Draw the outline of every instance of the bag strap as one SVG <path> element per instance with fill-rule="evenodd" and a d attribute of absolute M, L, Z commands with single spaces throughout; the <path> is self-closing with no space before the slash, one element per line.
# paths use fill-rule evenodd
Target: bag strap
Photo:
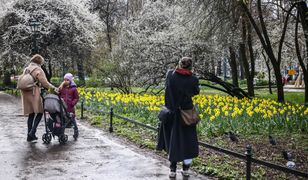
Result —
<path fill-rule="evenodd" d="M 32 75 L 32 72 L 39 67 L 34 67 L 33 69 L 28 67 L 25 69 L 31 71 L 29 73 L 33 79 L 35 83 L 36 82 L 37 82 L 36 78 Z"/>

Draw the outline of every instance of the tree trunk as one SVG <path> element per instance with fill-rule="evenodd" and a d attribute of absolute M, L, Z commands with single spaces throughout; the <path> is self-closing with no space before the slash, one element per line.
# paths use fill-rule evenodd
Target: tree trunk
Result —
<path fill-rule="evenodd" d="M 47 70 L 45 65 L 44 65 L 40 67 L 43 69 L 41 70 L 43 70 L 48 81 L 49 82 L 50 82 L 51 76 L 49 72 Z"/>
<path fill-rule="evenodd" d="M 266 65 L 268 73 L 268 79 L 269 93 L 272 94 L 273 94 L 272 90 L 271 81 L 271 71 L 269 61 L 267 59 L 265 54 L 264 53 L 263 51 L 262 54 L 264 58 Z"/>
<path fill-rule="evenodd" d="M 242 61 L 245 75 L 247 84 L 247 88 L 249 96 L 254 96 L 253 78 L 253 76 L 251 76 L 250 68 L 250 64 L 249 64 L 246 52 L 247 52 L 247 48 L 245 44 L 249 40 L 247 36 L 248 35 L 247 30 L 247 19 L 244 17 L 243 16 L 242 23 L 242 42 L 244 43 L 240 43 L 240 60 Z"/>
<path fill-rule="evenodd" d="M 111 25 L 110 18 L 111 14 L 107 14 L 106 19 L 107 32 L 106 36 L 107 34 L 107 38 L 109 49 L 109 51 L 112 52 L 112 46 L 111 31 Z M 107 4 L 107 12 L 109 13 L 110 0 L 109 0 Z"/>
<path fill-rule="evenodd" d="M 222 67 L 222 63 L 221 60 L 219 60 L 217 65 L 216 74 L 214 75 L 218 76 L 221 76 Z"/>
<path fill-rule="evenodd" d="M 85 86 L 86 85 L 85 80 L 84 70 L 83 66 L 83 62 L 79 57 L 77 60 L 77 66 L 79 81 L 81 82 L 81 86 Z"/>
<path fill-rule="evenodd" d="M 235 52 L 232 46 L 229 47 L 230 57 L 230 61 L 229 61 L 231 69 L 232 75 L 232 81 L 234 86 L 239 87 L 238 80 L 238 73 L 237 68 L 236 57 Z"/>
<path fill-rule="evenodd" d="M 272 94 L 273 94 L 272 90 L 271 75 L 271 70 L 269 64 L 269 62 L 266 62 L 266 64 L 268 72 L 268 79 L 269 93 Z"/>
<path fill-rule="evenodd" d="M 7 71 L 4 72 L 4 76 L 3 83 L 5 86 L 10 86 L 12 84 L 11 81 L 10 75 L 10 71 L 5 70 Z"/>
<path fill-rule="evenodd" d="M 249 68 L 249 66 L 246 54 L 246 47 L 244 43 L 240 43 L 240 59 L 243 63 L 244 71 L 247 82 L 247 88 L 249 96 L 253 96 L 253 80 L 250 75 Z"/>
<path fill-rule="evenodd" d="M 305 73 L 303 72 L 304 77 L 305 89 L 305 96 L 304 94 L 305 98 L 304 103 L 307 107 L 308 103 L 308 72 L 307 69 Z"/>
<path fill-rule="evenodd" d="M 277 88 L 278 101 L 280 102 L 284 102 L 284 93 L 283 89 L 282 76 L 280 72 L 280 68 L 279 66 L 275 66 L 273 67 L 274 71 L 276 80 Z"/>
<path fill-rule="evenodd" d="M 255 71 L 255 60 L 253 51 L 252 40 L 252 36 L 251 27 L 249 23 L 250 22 L 245 23 L 247 24 L 247 39 L 248 37 L 247 42 L 250 58 L 250 70 L 249 74 L 250 84 L 251 86 L 250 88 L 251 94 L 249 95 L 254 96 L 254 86 L 253 82 Z"/>
<path fill-rule="evenodd" d="M 107 22 L 107 39 L 110 53 L 111 51 L 112 53 L 112 41 L 111 34 L 111 30 L 109 22 L 109 18 L 106 19 L 108 19 Z"/>
<path fill-rule="evenodd" d="M 305 105 L 308 105 L 308 68 L 308 64 L 306 65 L 305 66 L 304 61 L 300 53 L 298 41 L 298 29 L 299 17 L 301 20 L 302 28 L 303 28 L 306 46 L 306 60 L 308 57 L 308 11 L 307 4 L 303 1 L 297 3 L 297 8 L 298 12 L 296 24 L 295 33 L 295 43 L 297 56 L 300 64 L 303 71 L 305 87 Z"/>
<path fill-rule="evenodd" d="M 210 69 L 210 72 L 214 74 L 215 72 L 215 65 L 214 60 L 212 57 L 210 61 L 211 61 L 210 67 L 211 65 Z"/>
<path fill-rule="evenodd" d="M 245 75 L 242 61 L 241 60 L 239 64 L 240 74 L 240 79 L 243 80 L 245 79 Z"/>
<path fill-rule="evenodd" d="M 277 91 L 278 101 L 283 102 L 284 102 L 284 94 L 283 89 L 282 78 L 280 70 L 281 56 L 282 48 L 283 40 L 284 42 L 285 33 L 287 25 L 288 18 L 294 6 L 293 6 L 288 10 L 287 15 L 280 40 L 279 45 L 278 54 L 278 58 L 275 57 L 274 53 L 268 34 L 264 20 L 263 15 L 261 3 L 261 0 L 257 0 L 258 17 L 260 22 L 260 26 L 258 25 L 250 12 L 244 1 L 239 1 L 240 4 L 243 10 L 246 14 L 249 19 L 250 22 L 254 28 L 265 51 L 266 51 L 267 55 L 270 60 L 273 67 L 274 72 L 277 85 Z"/>

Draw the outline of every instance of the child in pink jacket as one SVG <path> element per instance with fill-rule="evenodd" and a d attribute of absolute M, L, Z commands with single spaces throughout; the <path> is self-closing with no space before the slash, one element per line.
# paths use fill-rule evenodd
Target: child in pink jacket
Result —
<path fill-rule="evenodd" d="M 67 113 L 69 113 L 73 115 L 72 120 L 72 122 L 74 126 L 74 133 L 73 137 L 76 139 L 77 139 L 79 132 L 78 134 L 78 129 L 75 116 L 75 106 L 77 103 L 79 99 L 79 95 L 77 89 L 77 87 L 74 81 L 73 80 L 74 76 L 70 73 L 66 73 L 64 77 L 64 81 L 61 84 L 59 88 L 59 92 L 60 96 L 65 102 L 67 106 Z"/>

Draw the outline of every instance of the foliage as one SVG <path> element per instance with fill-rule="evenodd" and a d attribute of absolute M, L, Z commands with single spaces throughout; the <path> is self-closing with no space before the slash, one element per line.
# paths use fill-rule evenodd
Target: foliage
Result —
<path fill-rule="evenodd" d="M 117 56 L 120 54 L 122 58 L 118 61 L 120 66 L 128 69 L 129 76 L 131 79 L 132 85 L 137 85 L 145 87 L 151 86 L 156 86 L 163 80 L 168 69 L 174 68 L 181 57 L 186 56 L 194 56 L 196 63 L 195 69 L 203 69 L 207 67 L 208 61 L 202 61 L 207 57 L 206 54 L 209 50 L 207 43 L 198 41 L 194 39 L 194 36 L 189 36 L 188 24 L 184 23 L 184 13 L 182 7 L 177 5 L 169 6 L 167 2 L 159 1 L 147 1 L 144 5 L 139 15 L 128 19 L 124 21 L 120 33 L 119 31 L 120 37 L 118 43 L 114 50 L 113 54 Z"/>
<path fill-rule="evenodd" d="M 84 51 L 94 48 L 96 40 L 96 34 L 99 27 L 102 27 L 96 16 L 91 14 L 81 1 L 70 1 L 48 0 L 41 1 L 21 0 L 12 4 L 12 6 L 6 10 L 5 16 L 0 17 L 0 63 L 1 67 L 14 67 L 12 66 L 23 67 L 29 60 L 29 55 L 31 51 L 32 37 L 29 24 L 29 20 L 36 19 L 41 23 L 39 31 L 38 43 L 40 52 L 50 64 L 61 66 L 70 67 L 72 62 L 77 63 L 76 59 L 71 53 L 78 50 L 80 55 Z"/>
<path fill-rule="evenodd" d="M 203 120 L 198 127 L 198 133 L 210 136 L 218 136 L 230 131 L 242 134 L 270 134 L 274 132 L 308 132 L 308 121 L 304 118 L 308 113 L 308 108 L 302 105 L 286 103 L 284 104 L 271 100 L 255 98 L 251 100 L 245 98 L 243 99 L 237 99 L 236 97 L 212 95 L 203 95 L 201 94 L 193 98 L 196 107 L 200 114 L 200 116 Z M 138 119 L 142 122 L 152 124 L 155 128 L 157 125 L 157 114 L 163 104 L 164 106 L 164 100 L 162 95 L 159 96 L 146 94 L 141 95 L 135 94 L 125 94 L 102 91 L 97 91 L 93 88 L 87 89 L 80 88 L 80 95 L 85 101 L 85 105 L 101 109 L 107 110 L 111 107 L 113 107 L 115 111 L 121 114 Z"/>
<path fill-rule="evenodd" d="M 87 79 L 86 82 L 86 87 L 103 87 L 105 84 L 106 83 L 102 80 L 104 79 L 91 77 Z"/>

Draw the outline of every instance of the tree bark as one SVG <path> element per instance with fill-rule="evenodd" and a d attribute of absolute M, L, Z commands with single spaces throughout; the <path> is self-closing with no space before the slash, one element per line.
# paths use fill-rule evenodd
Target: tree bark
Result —
<path fill-rule="evenodd" d="M 253 78 L 251 81 L 251 77 L 249 71 L 249 66 L 246 54 L 246 47 L 244 43 L 240 43 L 240 59 L 243 63 L 244 71 L 246 78 L 248 92 L 249 96 L 253 96 Z"/>
<path fill-rule="evenodd" d="M 247 21 L 245 17 L 243 17 L 242 22 L 242 43 L 240 43 L 240 60 L 242 61 L 245 75 L 247 84 L 247 88 L 249 96 L 253 97 L 254 96 L 254 92 L 253 77 L 254 74 L 251 74 L 250 69 L 254 69 L 250 67 L 247 56 L 246 51 L 247 53 L 246 41 L 249 46 L 249 43 L 250 43 L 251 46 L 251 42 L 248 42 L 249 40 L 248 35 L 249 37 L 247 30 Z M 249 51 L 249 47 L 248 48 L 248 53 Z"/>
<path fill-rule="evenodd" d="M 10 71 L 6 70 L 4 73 L 3 85 L 4 84 L 6 86 L 10 86 L 11 84 Z"/>
<path fill-rule="evenodd" d="M 229 48 L 230 56 L 230 61 L 229 61 L 231 69 L 232 75 L 232 81 L 234 86 L 239 87 L 238 80 L 238 72 L 237 68 L 236 57 L 234 49 L 231 45 Z"/>
<path fill-rule="evenodd" d="M 242 61 L 239 62 L 240 76 L 240 80 L 244 80 L 245 79 L 245 75 Z"/>
<path fill-rule="evenodd" d="M 247 39 L 248 37 L 247 42 L 250 58 L 250 64 L 249 79 L 250 87 L 249 85 L 250 91 L 250 95 L 253 96 L 254 96 L 254 86 L 253 82 L 255 71 L 255 61 L 253 49 L 252 42 L 252 34 L 251 27 L 249 23 L 247 23 Z"/>
<path fill-rule="evenodd" d="M 269 93 L 272 94 L 273 94 L 272 90 L 271 77 L 271 71 L 269 61 L 267 59 L 265 54 L 264 53 L 263 51 L 262 54 L 264 58 L 266 65 L 268 73 L 268 84 L 269 88 L 268 86 L 269 90 Z"/>
<path fill-rule="evenodd" d="M 295 31 L 295 41 L 296 53 L 301 67 L 303 72 L 304 77 L 305 89 L 305 105 L 308 105 L 308 72 L 307 67 L 308 69 L 308 64 L 306 65 L 303 63 L 308 61 L 304 61 L 300 53 L 300 50 L 298 40 L 298 29 L 299 19 L 301 20 L 302 28 L 303 28 L 306 46 L 306 60 L 308 57 L 308 11 L 307 4 L 303 1 L 297 3 L 297 8 L 298 12 L 297 17 Z"/>
<path fill-rule="evenodd" d="M 222 67 L 222 63 L 221 60 L 219 60 L 217 65 L 216 74 L 214 75 L 218 76 L 221 76 Z"/>
<path fill-rule="evenodd" d="M 111 30 L 110 17 L 111 15 L 109 13 L 110 0 L 108 0 L 107 7 L 107 14 L 106 19 L 107 33 L 106 32 L 109 49 L 109 51 L 112 52 L 112 45 Z"/>
<path fill-rule="evenodd" d="M 83 61 L 79 58 L 77 58 L 77 66 L 79 81 L 81 82 L 81 86 L 85 86 L 86 85 L 85 80 L 84 70 L 83 65 Z"/>

